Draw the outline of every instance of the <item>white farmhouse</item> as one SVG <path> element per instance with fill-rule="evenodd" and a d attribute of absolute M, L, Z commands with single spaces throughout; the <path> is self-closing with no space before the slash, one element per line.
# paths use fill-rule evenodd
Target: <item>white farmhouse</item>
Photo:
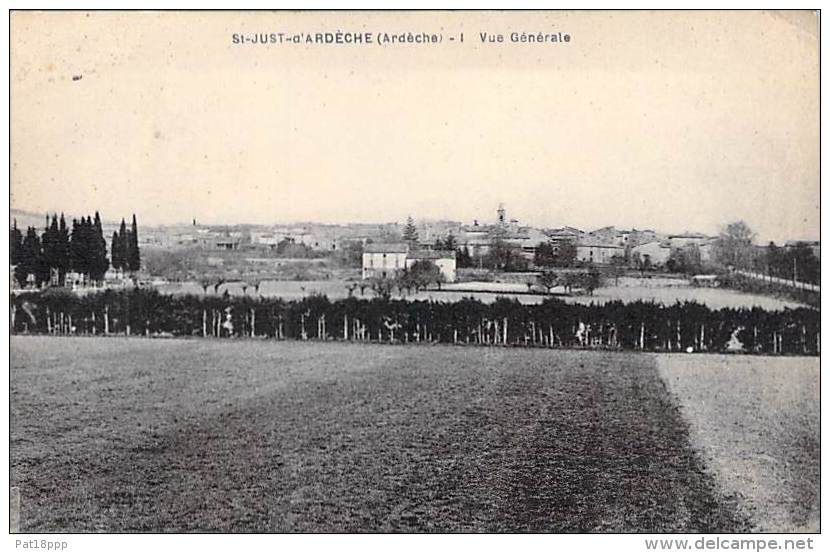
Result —
<path fill-rule="evenodd" d="M 410 251 L 408 244 L 404 243 L 371 243 L 365 245 L 362 260 L 362 278 L 394 278 L 398 273 L 411 267 L 418 261 L 424 260 L 434 263 L 444 276 L 445 282 L 454 282 L 456 278 L 456 263 L 455 252 L 449 251 L 427 250 L 418 250 Z"/>
<path fill-rule="evenodd" d="M 407 243 L 370 243 L 365 246 L 362 258 L 362 278 L 365 279 L 377 277 L 380 278 L 394 278 L 396 274 L 406 268 L 406 262 L 409 249 Z"/>

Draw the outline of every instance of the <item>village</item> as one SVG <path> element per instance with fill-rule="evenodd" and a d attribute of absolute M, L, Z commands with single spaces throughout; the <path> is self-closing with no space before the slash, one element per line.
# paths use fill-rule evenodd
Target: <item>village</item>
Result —
<path fill-rule="evenodd" d="M 649 229 L 619 229 L 611 225 L 590 231 L 568 226 L 540 228 L 523 224 L 499 204 L 492 218 L 463 223 L 452 221 L 408 221 L 382 224 L 336 224 L 308 223 L 265 225 L 206 225 L 194 220 L 188 225 L 144 226 L 136 233 L 142 261 L 132 270 L 112 262 L 99 280 L 71 270 L 61 277 L 55 270 L 47 282 L 38 283 L 30 273 L 22 287 L 11 267 L 12 282 L 18 290 L 60 285 L 80 293 L 107 288 L 143 286 L 174 294 L 223 293 L 295 298 L 318 294 L 335 299 L 355 294 L 396 295 L 410 299 L 453 300 L 467 295 L 488 301 L 505 296 L 534 304 L 550 293 L 576 298 L 669 301 L 682 301 L 703 287 L 735 286 L 735 278 L 740 276 L 744 285 L 760 280 L 748 288 L 759 295 L 743 297 L 739 305 L 767 305 L 771 300 L 762 296 L 782 296 L 805 304 L 805 291 L 817 293 L 820 274 L 820 242 L 790 240 L 780 245 L 744 243 L 742 252 L 724 252 L 723 237 L 688 231 L 670 234 Z M 118 225 L 102 222 L 103 237 L 118 232 Z M 717 306 L 735 303 L 721 294 L 724 301 L 712 299 Z M 725 256 L 737 256 L 733 263 Z M 28 215 L 19 212 L 22 222 Z"/>

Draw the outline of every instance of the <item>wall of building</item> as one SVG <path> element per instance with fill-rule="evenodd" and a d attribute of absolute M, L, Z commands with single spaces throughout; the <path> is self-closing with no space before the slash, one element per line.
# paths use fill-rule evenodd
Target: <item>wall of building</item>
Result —
<path fill-rule="evenodd" d="M 665 264 L 669 259 L 671 252 L 671 248 L 667 247 L 663 247 L 660 243 L 656 242 L 645 244 L 632 248 L 632 255 L 639 255 L 642 259 L 647 255 L 649 258 L 651 265 L 660 266 Z"/>
<path fill-rule="evenodd" d="M 576 256 L 579 261 L 586 262 L 590 262 L 598 264 L 607 264 L 611 263 L 611 258 L 616 255 L 619 256 L 624 256 L 624 249 L 617 247 L 578 245 L 576 246 Z"/>
<path fill-rule="evenodd" d="M 457 278 L 456 262 L 455 258 L 448 257 L 446 258 L 435 258 L 425 259 L 423 260 L 431 262 L 437 266 L 444 278 L 446 282 L 455 282 Z M 406 263 L 406 267 L 409 268 L 417 261 L 422 260 L 418 258 L 407 258 Z"/>
<path fill-rule="evenodd" d="M 407 255 L 405 252 L 393 253 L 373 253 L 364 252 L 362 266 L 364 279 L 373 277 L 390 278 L 395 276 L 395 273 L 405 268 Z"/>

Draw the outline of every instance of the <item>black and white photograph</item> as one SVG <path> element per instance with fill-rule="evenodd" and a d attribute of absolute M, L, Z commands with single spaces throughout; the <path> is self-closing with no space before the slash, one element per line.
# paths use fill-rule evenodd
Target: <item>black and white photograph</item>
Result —
<path fill-rule="evenodd" d="M 811 550 L 821 534 L 820 377 L 820 10 L 237 10 L 9 10 L 9 331 L 8 446 L 10 542 L 15 549 L 85 550 L 71 541 L 87 534 L 554 534 L 635 536 L 633 550 Z"/>

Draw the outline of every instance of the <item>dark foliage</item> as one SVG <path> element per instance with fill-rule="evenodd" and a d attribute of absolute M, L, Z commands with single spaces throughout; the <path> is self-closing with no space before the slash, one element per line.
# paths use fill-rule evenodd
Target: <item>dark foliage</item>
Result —
<path fill-rule="evenodd" d="M 31 274 L 37 287 L 49 282 L 63 286 L 67 272 L 72 271 L 85 275 L 92 281 L 101 281 L 110 265 L 107 244 L 104 237 L 100 215 L 96 211 L 94 218 L 88 216 L 73 220 L 71 234 L 63 215 L 48 217 L 43 233 L 39 236 L 35 227 L 30 227 L 24 237 L 17 227 L 16 220 L 10 230 L 10 262 L 14 267 L 15 278 L 20 286 L 26 286 Z M 131 230 L 127 229 L 125 222 L 122 218 L 120 230 L 113 233 L 110 253 L 113 268 L 134 271 L 140 270 L 141 263 L 137 235 L 137 222 L 134 214 Z"/>
<path fill-rule="evenodd" d="M 12 297 L 12 325 L 15 332 L 165 334 L 181 336 L 248 337 L 299 339 L 379 341 L 396 343 L 419 342 L 548 347 L 585 347 L 655 351 L 696 351 L 723 352 L 738 339 L 747 353 L 819 354 L 820 313 L 808 307 L 771 312 L 760 309 L 712 309 L 693 302 L 670 304 L 609 302 L 603 305 L 570 304 L 551 298 L 538 305 L 524 305 L 515 300 L 500 299 L 489 305 L 469 298 L 455 303 L 391 300 L 386 296 L 365 301 L 353 297 L 332 302 L 320 295 L 296 301 L 243 297 L 163 296 L 153 290 L 139 289 L 106 292 L 79 297 L 38 293 Z M 33 313 L 35 318 L 14 315 L 27 311 Z"/>
<path fill-rule="evenodd" d="M 474 262 L 471 255 L 468 247 L 464 245 L 464 247 L 456 249 L 456 262 L 458 268 L 470 268 L 475 266 Z"/>
<path fill-rule="evenodd" d="M 10 235 L 9 239 L 10 249 L 10 263 L 13 265 L 17 265 L 21 259 L 23 236 L 22 232 L 18 229 L 16 220 L 14 220 L 12 228 L 10 228 Z"/>

